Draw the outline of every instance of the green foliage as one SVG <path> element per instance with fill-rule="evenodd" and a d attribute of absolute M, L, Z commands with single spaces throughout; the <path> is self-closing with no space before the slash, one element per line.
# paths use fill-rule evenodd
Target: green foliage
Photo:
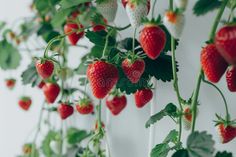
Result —
<path fill-rule="evenodd" d="M 233 157 L 233 154 L 225 151 L 221 152 L 216 152 L 218 153 L 214 156 L 217 157 Z"/>
<path fill-rule="evenodd" d="M 154 124 L 158 121 L 165 117 L 165 116 L 176 117 L 177 117 L 177 109 L 176 105 L 172 104 L 174 103 L 170 103 L 168 104 L 167 104 L 165 108 L 159 112 L 151 116 L 147 122 L 146 121 L 145 127 L 147 128 Z"/>
<path fill-rule="evenodd" d="M 38 74 L 36 69 L 35 64 L 33 61 L 32 63 L 28 65 L 27 69 L 23 72 L 21 76 L 23 85 L 31 84 L 32 86 L 33 87 L 39 84 L 42 80 Z"/>
<path fill-rule="evenodd" d="M 38 13 L 42 16 L 43 16 L 52 11 L 55 11 L 55 5 L 61 0 L 35 0 L 34 2 L 35 6 L 38 11 Z"/>
<path fill-rule="evenodd" d="M 207 13 L 219 8 L 221 6 L 222 2 L 223 1 L 217 0 L 198 0 L 195 4 L 193 10 L 194 14 L 197 16 L 201 16 L 207 14 Z"/>
<path fill-rule="evenodd" d="M 72 145 L 78 144 L 83 140 L 89 137 L 91 134 L 86 132 L 85 130 L 81 130 L 74 128 L 70 128 L 69 130 L 68 128 L 67 135 L 67 142 Z"/>
<path fill-rule="evenodd" d="M 65 22 L 68 16 L 68 15 L 74 10 L 70 8 L 68 9 L 60 10 L 54 15 L 52 19 L 51 24 L 54 28 L 61 28 Z"/>
<path fill-rule="evenodd" d="M 1 42 L 0 40 L 0 68 L 2 68 L 4 70 L 16 69 L 19 65 L 20 64 L 21 56 L 18 50 L 11 44 L 6 40 L 2 40 Z"/>
<path fill-rule="evenodd" d="M 53 131 L 49 131 L 48 134 L 47 134 L 42 142 L 42 151 L 44 155 L 48 157 L 53 157 L 51 156 L 55 153 L 51 150 L 50 145 L 51 141 L 57 140 L 56 139 L 58 135 L 58 133 Z"/>
<path fill-rule="evenodd" d="M 174 157 L 189 157 L 188 152 L 186 149 L 182 149 L 177 151 L 171 156 Z"/>
<path fill-rule="evenodd" d="M 178 137 L 178 131 L 174 130 L 171 130 L 169 134 L 167 136 L 164 141 L 164 143 L 168 143 L 172 142 L 173 143 L 177 143 Z"/>
<path fill-rule="evenodd" d="M 73 0 L 61 0 L 61 2 L 59 3 L 62 9 L 66 9 L 77 6 L 80 4 L 87 2 L 91 2 L 91 0 L 75 0 L 77 1 Z"/>

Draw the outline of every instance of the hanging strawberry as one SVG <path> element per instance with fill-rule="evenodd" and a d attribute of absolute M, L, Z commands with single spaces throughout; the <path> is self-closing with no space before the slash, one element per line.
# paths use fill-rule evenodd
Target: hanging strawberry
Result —
<path fill-rule="evenodd" d="M 16 81 L 15 79 L 11 78 L 9 79 L 5 79 L 5 83 L 7 88 L 11 90 L 15 87 Z"/>
<path fill-rule="evenodd" d="M 46 99 L 49 104 L 50 104 L 54 103 L 60 92 L 60 88 L 58 84 L 56 83 L 46 83 L 43 87 L 43 91 Z"/>
<path fill-rule="evenodd" d="M 236 65 L 236 24 L 231 24 L 223 27 L 218 31 L 215 37 L 215 43 L 217 48 L 220 53 L 229 64 L 231 64 Z"/>
<path fill-rule="evenodd" d="M 104 30 L 106 30 L 106 26 L 108 23 L 108 22 L 102 15 L 98 14 L 96 14 L 92 19 L 92 28 L 94 32 L 98 32 Z"/>
<path fill-rule="evenodd" d="M 163 21 L 164 25 L 165 25 L 169 32 L 173 37 L 177 39 L 181 37 L 185 22 L 185 18 L 183 14 L 181 12 L 175 11 L 167 11 L 165 14 Z"/>
<path fill-rule="evenodd" d="M 125 8 L 129 19 L 132 27 L 136 28 L 140 26 L 143 18 L 144 18 L 148 15 L 150 8 L 150 0 L 122 0 L 122 3 Z"/>
<path fill-rule="evenodd" d="M 157 25 L 160 23 L 160 18 L 155 21 L 149 21 L 145 22 L 144 27 L 141 31 L 140 34 L 139 38 L 141 46 L 146 54 L 149 58 L 155 60 L 161 53 L 165 46 L 166 42 L 166 36 L 165 32 Z"/>
<path fill-rule="evenodd" d="M 72 45 L 76 45 L 79 40 L 84 36 L 84 31 L 77 32 L 80 30 L 78 29 L 83 29 L 83 25 L 80 24 L 78 27 L 78 24 L 74 23 L 68 23 L 64 26 L 64 30 L 65 34 L 68 34 L 68 38 L 71 44 Z"/>
<path fill-rule="evenodd" d="M 96 7 L 98 10 L 108 22 L 113 22 L 115 19 L 117 11 L 118 6 L 117 1 L 118 0 L 96 0 L 96 5 L 97 3 Z"/>
<path fill-rule="evenodd" d="M 113 65 L 104 61 L 95 61 L 95 62 L 89 65 L 87 71 L 87 75 L 89 82 L 90 80 L 90 85 L 92 89 L 93 94 L 96 98 L 101 99 L 102 99 L 107 95 L 117 82 L 119 77 L 118 69 Z"/>
<path fill-rule="evenodd" d="M 24 96 L 23 98 L 22 96 L 18 102 L 19 105 L 23 110 L 28 111 L 32 103 L 32 101 L 30 97 L 28 97 Z"/>
<path fill-rule="evenodd" d="M 134 95 L 135 99 L 135 103 L 138 108 L 142 108 L 143 107 L 152 99 L 153 95 L 153 94 L 152 90 L 148 88 L 146 88 L 136 91 Z"/>
<path fill-rule="evenodd" d="M 74 110 L 74 108 L 70 105 L 66 103 L 61 103 L 58 107 L 58 112 L 62 120 L 65 120 L 66 119 L 73 114 Z"/>
<path fill-rule="evenodd" d="M 234 66 L 230 66 L 227 71 L 226 74 L 226 78 L 228 89 L 232 92 L 236 92 L 236 67 Z"/>
<path fill-rule="evenodd" d="M 42 60 L 37 60 L 35 65 L 36 67 L 36 69 L 40 77 L 41 75 L 42 79 L 46 79 L 50 78 L 53 73 L 54 69 L 54 64 L 51 60 L 45 59 L 40 59 Z"/>
<path fill-rule="evenodd" d="M 201 65 L 204 72 L 204 73 L 210 82 L 217 83 L 221 78 L 225 72 L 228 66 L 227 62 L 224 59 L 220 54 L 216 48 L 214 44 L 209 44 L 203 48 L 201 52 Z"/>
<path fill-rule="evenodd" d="M 42 89 L 45 84 L 45 83 L 46 82 L 42 81 L 38 84 L 38 88 Z"/>
<path fill-rule="evenodd" d="M 176 4 L 177 8 L 184 10 L 185 10 L 188 4 L 188 0 L 174 0 L 175 4 Z"/>
<path fill-rule="evenodd" d="M 94 108 L 93 104 L 89 98 L 83 98 L 83 100 L 82 98 L 76 106 L 76 108 L 79 113 L 84 115 L 93 113 Z"/>

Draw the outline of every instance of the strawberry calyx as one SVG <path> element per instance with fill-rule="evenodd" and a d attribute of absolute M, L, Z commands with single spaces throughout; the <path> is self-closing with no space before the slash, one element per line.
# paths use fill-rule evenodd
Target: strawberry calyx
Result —
<path fill-rule="evenodd" d="M 216 115 L 217 120 L 214 120 L 215 124 L 216 122 L 215 126 L 217 126 L 223 124 L 225 127 L 230 126 L 235 126 L 236 124 L 236 120 L 231 120 L 229 115 L 227 115 L 225 119 L 220 116 L 217 114 Z"/>
<path fill-rule="evenodd" d="M 162 24 L 162 22 L 161 15 L 160 15 L 156 18 L 157 19 L 153 18 L 150 20 L 146 17 L 142 19 L 142 25 L 143 23 L 145 27 L 157 27 Z"/>
<path fill-rule="evenodd" d="M 123 96 L 123 94 L 119 89 L 115 88 L 108 94 L 114 97 L 119 97 Z"/>
<path fill-rule="evenodd" d="M 26 102 L 32 99 L 28 96 L 23 96 L 19 99 L 22 101 Z"/>
<path fill-rule="evenodd" d="M 5 79 L 5 81 L 10 81 L 14 83 L 16 82 L 16 79 L 12 78 L 7 78 L 9 79 Z"/>
<path fill-rule="evenodd" d="M 80 99 L 78 103 L 79 106 L 81 107 L 85 107 L 89 106 L 90 103 L 91 105 L 91 100 L 89 98 L 85 97 L 85 98 Z"/>
<path fill-rule="evenodd" d="M 61 99 L 58 103 L 62 105 L 72 106 L 74 104 L 72 102 L 66 101 L 61 101 Z"/>
<path fill-rule="evenodd" d="M 127 4 L 132 8 L 136 8 L 135 7 L 142 4 L 147 5 L 148 1 L 147 3 L 147 0 L 127 0 Z"/>

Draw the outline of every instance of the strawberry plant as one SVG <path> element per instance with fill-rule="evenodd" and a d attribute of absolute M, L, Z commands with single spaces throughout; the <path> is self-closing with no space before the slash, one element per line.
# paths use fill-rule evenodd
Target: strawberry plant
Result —
<path fill-rule="evenodd" d="M 109 157 L 113 156 L 109 148 L 109 142 L 106 134 L 109 128 L 102 120 L 102 107 L 106 107 L 114 116 L 121 116 L 129 103 L 128 96 L 133 97 L 136 107 L 140 109 L 154 103 L 157 81 L 171 82 L 176 95 L 176 101 L 168 103 L 162 110 L 150 116 L 145 125 L 146 129 L 151 127 L 167 116 L 179 127 L 171 130 L 163 141 L 155 145 L 150 151 L 148 156 L 153 157 L 232 157 L 232 153 L 216 151 L 214 146 L 216 142 L 210 134 L 205 131 L 199 132 L 196 127 L 198 112 L 202 112 L 199 108 L 201 85 L 205 83 L 213 87 L 221 95 L 225 109 L 225 117 L 216 114 L 215 125 L 222 144 L 230 142 L 236 137 L 236 122 L 230 114 L 227 100 L 220 88 L 216 85 L 226 72 L 226 84 L 230 92 L 236 92 L 236 20 L 234 16 L 234 10 L 236 6 L 235 0 L 197 0 L 193 8 L 193 13 L 197 16 L 202 16 L 212 11 L 217 11 L 209 37 L 202 42 L 202 51 L 198 53 L 201 66 L 191 98 L 184 98 L 180 92 L 178 71 L 181 67 L 176 59 L 176 51 L 187 21 L 185 17 L 188 0 L 170 0 L 165 2 L 169 5 L 164 14 L 157 15 L 156 10 L 157 0 L 121 0 L 123 7 L 122 11 L 126 12 L 129 24 L 117 27 L 114 21 L 119 18 L 118 13 L 118 0 L 112 0 L 50 0 L 34 0 L 30 6 L 33 16 L 21 19 L 21 22 L 12 28 L 4 22 L 0 23 L 1 38 L 0 43 L 0 68 L 7 71 L 17 69 L 21 61 L 25 60 L 22 52 L 26 52 L 31 62 L 21 75 L 21 86 L 30 85 L 43 93 L 44 97 L 35 131 L 29 135 L 30 139 L 23 145 L 22 154 L 18 157 L 37 157 L 41 156 L 52 157 L 62 157 L 66 156 L 77 157 Z M 82 116 L 94 116 L 93 127 L 89 130 L 85 130 L 75 127 L 67 121 L 75 121 L 75 114 Z M 36 104 L 30 96 L 23 96 L 18 100 L 18 104 L 21 109 L 27 111 Z M 70 58 L 71 49 L 77 47 L 87 52 L 80 58 Z M 13 91 L 17 80 L 9 76 L 5 81 L 6 87 Z M 121 38 L 120 33 L 127 29 L 132 30 L 133 34 L 129 34 L 127 38 Z M 183 128 L 190 131 L 187 141 L 183 140 Z M 230 10 L 230 15 L 225 21 L 222 17 L 226 10 Z M 27 45 L 34 40 L 38 41 L 36 45 Z M 71 67 L 72 61 L 77 61 L 78 65 Z M 217 29 L 222 20 L 223 26 Z M 60 122 L 59 127 L 53 118 Z M 86 45 L 82 44 L 84 40 L 87 40 Z M 76 84 L 73 83 L 76 77 Z M 22 95 L 26 95 L 23 91 Z"/>

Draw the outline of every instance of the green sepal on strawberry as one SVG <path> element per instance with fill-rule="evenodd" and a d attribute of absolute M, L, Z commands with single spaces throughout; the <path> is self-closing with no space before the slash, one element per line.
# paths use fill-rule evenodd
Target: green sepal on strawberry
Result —
<path fill-rule="evenodd" d="M 86 97 L 81 99 L 80 99 L 76 106 L 76 109 L 79 113 L 83 115 L 92 114 L 94 110 L 94 106 L 90 99 Z"/>
<path fill-rule="evenodd" d="M 42 90 L 43 88 L 44 95 L 48 103 L 50 104 L 54 103 L 58 96 L 60 92 L 60 86 L 56 83 L 47 83 L 43 86 Z"/>
<path fill-rule="evenodd" d="M 142 21 L 144 22 L 144 26 L 139 35 L 140 44 L 146 54 L 149 58 L 154 60 L 160 55 L 162 51 L 165 47 L 166 43 L 166 35 L 165 33 L 159 25 L 161 22 L 161 20 L 160 15 L 157 20 L 154 20 L 154 19 L 150 21 L 146 19 L 146 20 Z"/>
<path fill-rule="evenodd" d="M 138 90 L 134 93 L 135 103 L 138 108 L 142 108 L 143 107 L 149 102 L 150 102 L 153 97 L 153 93 L 151 89 L 149 88 L 146 88 Z"/>
<path fill-rule="evenodd" d="M 26 96 L 22 97 L 21 97 L 18 102 L 18 104 L 20 107 L 22 109 L 26 111 L 28 111 L 32 103 L 32 101 L 30 97 Z"/>
<path fill-rule="evenodd" d="M 41 58 L 37 60 L 35 64 L 36 69 L 39 75 L 42 79 L 47 79 L 51 77 L 54 71 L 54 62 L 49 58 Z"/>
<path fill-rule="evenodd" d="M 61 103 L 58 107 L 58 112 L 62 120 L 64 120 L 71 116 L 74 112 L 74 108 L 68 103 Z"/>
<path fill-rule="evenodd" d="M 12 78 L 8 78 L 10 79 L 5 79 L 5 83 L 7 88 L 11 90 L 15 87 L 16 81 L 16 79 Z"/>

